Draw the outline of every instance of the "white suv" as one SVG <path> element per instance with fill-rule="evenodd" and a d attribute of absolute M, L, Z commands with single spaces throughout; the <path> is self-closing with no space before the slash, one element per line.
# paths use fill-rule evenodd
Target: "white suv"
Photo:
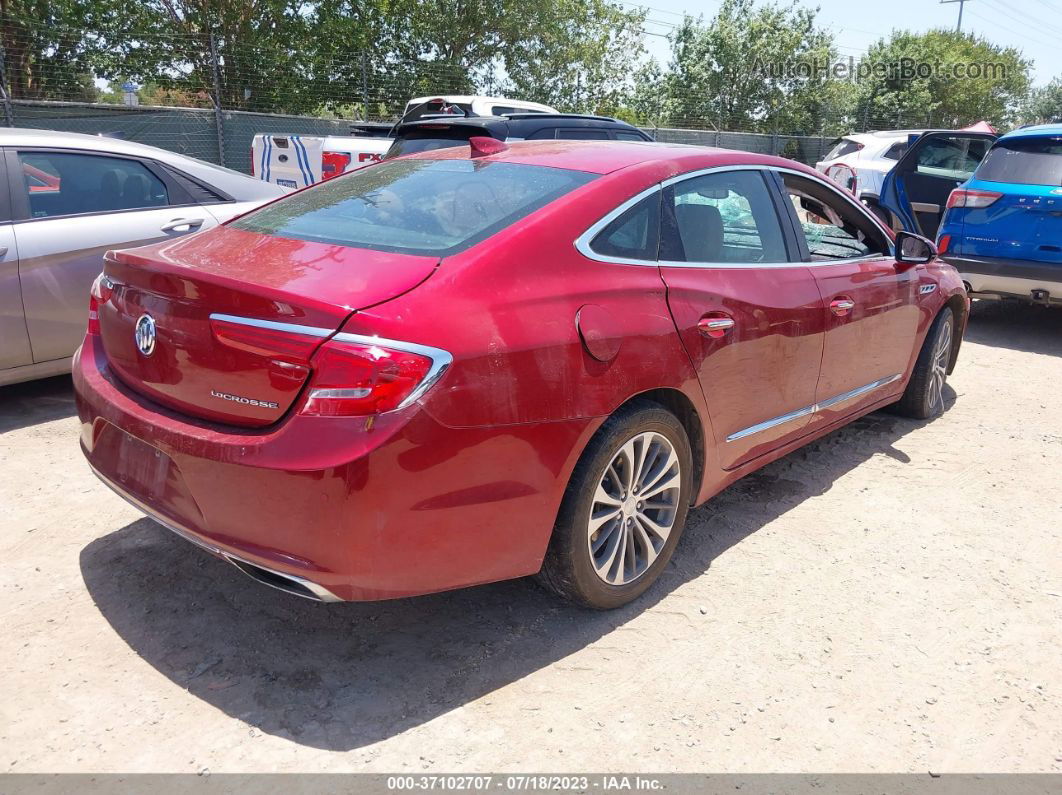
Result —
<path fill-rule="evenodd" d="M 847 135 L 839 139 L 823 159 L 814 165 L 818 170 L 852 192 L 877 215 L 889 224 L 889 214 L 879 204 L 882 180 L 907 150 L 910 137 L 920 135 L 922 130 L 896 130 Z"/>

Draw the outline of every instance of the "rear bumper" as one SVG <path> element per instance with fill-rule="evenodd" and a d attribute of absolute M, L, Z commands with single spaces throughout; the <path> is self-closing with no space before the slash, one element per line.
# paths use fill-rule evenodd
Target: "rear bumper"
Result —
<path fill-rule="evenodd" d="M 945 260 L 956 268 L 973 297 L 1012 297 L 1051 303 L 1062 303 L 1062 264 L 1042 263 L 1026 260 L 948 256 Z"/>
<path fill-rule="evenodd" d="M 75 359 L 73 371 L 83 451 L 92 469 L 112 489 L 165 526 L 267 584 L 303 596 L 324 600 L 367 600 L 402 597 L 527 575 L 538 571 L 574 458 L 597 423 L 584 421 L 473 429 L 443 427 L 418 405 L 377 417 L 370 429 L 362 419 L 293 416 L 269 428 L 251 431 L 200 422 L 174 413 L 129 390 L 110 375 L 99 338 L 89 337 Z"/>

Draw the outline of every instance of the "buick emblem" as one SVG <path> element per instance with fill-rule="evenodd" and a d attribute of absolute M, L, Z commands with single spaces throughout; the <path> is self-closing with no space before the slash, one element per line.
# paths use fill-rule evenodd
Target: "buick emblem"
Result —
<path fill-rule="evenodd" d="M 150 356 L 153 352 L 155 348 L 156 336 L 156 327 L 154 319 L 149 314 L 143 314 L 137 321 L 134 335 L 137 348 L 142 355 L 146 356 Z"/>

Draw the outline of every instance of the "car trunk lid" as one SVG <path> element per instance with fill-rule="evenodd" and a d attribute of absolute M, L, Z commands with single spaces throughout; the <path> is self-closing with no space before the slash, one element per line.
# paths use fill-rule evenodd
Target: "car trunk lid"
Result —
<path fill-rule="evenodd" d="M 408 255 L 269 236 L 221 226 L 206 233 L 153 246 L 108 253 L 104 271 L 113 284 L 110 298 L 99 307 L 100 332 L 111 369 L 124 384 L 170 409 L 204 420 L 260 428 L 278 421 L 297 399 L 311 372 L 310 358 L 319 345 L 336 331 L 353 312 L 394 298 L 427 279 L 438 265 L 438 257 Z"/>

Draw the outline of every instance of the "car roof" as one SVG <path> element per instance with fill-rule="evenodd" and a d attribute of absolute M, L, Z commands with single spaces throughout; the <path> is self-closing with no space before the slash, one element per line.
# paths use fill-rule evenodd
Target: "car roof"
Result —
<path fill-rule="evenodd" d="M 1005 134 L 1001 139 L 1011 140 L 1016 138 L 1029 137 L 1062 136 L 1062 123 L 1053 123 L 1051 124 L 1045 124 L 1029 126 L 1014 130 Z"/>
<path fill-rule="evenodd" d="M 511 142 L 503 152 L 475 158 L 479 160 L 551 167 L 600 174 L 606 174 L 626 168 L 651 163 L 674 164 L 676 173 L 702 168 L 732 165 L 756 165 L 788 168 L 820 179 L 822 175 L 799 163 L 784 158 L 741 151 L 682 144 L 635 141 L 613 141 L 544 139 L 532 141 Z M 421 152 L 405 156 L 411 158 L 469 160 L 471 156 L 469 148 L 459 146 Z"/>
<path fill-rule="evenodd" d="M 31 128 L 0 128 L 0 146 L 19 147 L 36 147 L 66 149 L 75 148 L 80 150 L 153 159 L 174 167 L 230 195 L 237 200 L 250 200 L 280 196 L 286 191 L 279 187 L 239 172 L 192 157 L 156 147 L 113 137 Z"/>
<path fill-rule="evenodd" d="M 923 130 L 887 130 L 883 131 L 875 131 L 863 133 L 854 133 L 843 136 L 843 138 L 865 144 L 876 144 L 880 143 L 904 141 L 911 135 L 919 135 L 923 133 Z"/>

